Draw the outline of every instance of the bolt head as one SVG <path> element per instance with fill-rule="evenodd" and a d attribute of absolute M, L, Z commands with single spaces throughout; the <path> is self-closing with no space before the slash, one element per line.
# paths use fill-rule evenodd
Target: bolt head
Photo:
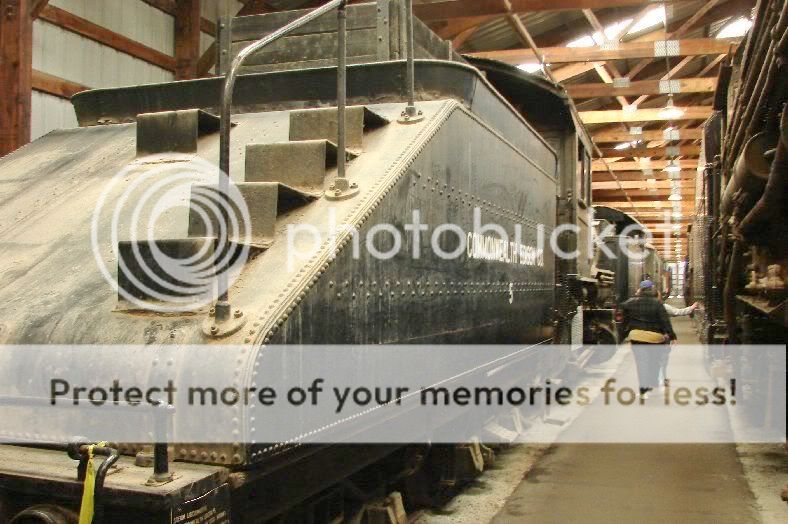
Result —
<path fill-rule="evenodd" d="M 218 326 L 214 325 L 210 328 L 211 333 L 214 334 L 218 333 L 219 329 Z"/>

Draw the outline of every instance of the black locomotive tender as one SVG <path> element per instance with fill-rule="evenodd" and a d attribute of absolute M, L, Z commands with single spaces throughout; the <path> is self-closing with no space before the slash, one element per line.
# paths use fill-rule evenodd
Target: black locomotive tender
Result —
<path fill-rule="evenodd" d="M 0 160 L 3 184 L 0 308 L 0 344 L 248 345 L 251 353 L 268 344 L 490 343 L 539 344 L 522 368 L 533 377 L 554 377 L 579 356 L 540 342 L 567 342 L 582 299 L 580 291 L 595 282 L 587 239 L 591 232 L 591 143 L 561 87 L 511 67 L 488 61 L 467 62 L 419 21 L 414 20 L 416 113 L 408 114 L 407 16 L 399 1 L 348 5 L 346 146 L 354 159 L 347 164 L 347 186 L 337 179 L 338 75 L 345 72 L 333 55 L 340 32 L 335 12 L 328 12 L 248 58 L 235 90 L 229 177 L 251 200 L 254 243 L 267 246 L 248 261 L 230 292 L 231 307 L 248 320 L 241 329 L 204 330 L 209 308 L 190 314 L 162 314 L 124 303 L 94 268 L 89 235 L 92 211 L 106 180 L 139 157 L 177 152 L 216 163 L 220 144 L 216 118 L 223 77 L 84 92 L 73 98 L 80 128 L 53 132 Z M 143 447 L 121 443 L 96 450 L 107 457 L 96 488 L 97 518 L 112 522 L 257 522 L 280 515 L 329 521 L 348 514 L 341 501 L 375 499 L 363 489 L 379 476 L 404 493 L 407 506 L 423 503 L 433 486 L 456 482 L 467 468 L 480 470 L 491 456 L 479 443 L 452 447 L 334 446 L 195 445 L 170 442 L 171 467 L 167 463 L 167 445 L 156 445 L 153 477 Z M 426 224 L 453 223 L 470 232 L 475 208 L 481 208 L 483 222 L 500 224 L 513 236 L 515 224 L 523 225 L 525 243 L 535 244 L 538 224 L 545 224 L 547 236 L 560 224 L 576 224 L 582 233 L 561 237 L 564 251 L 581 250 L 578 259 L 562 260 L 545 251 L 543 265 L 517 265 L 485 260 L 443 260 L 426 250 L 418 260 L 404 254 L 383 262 L 364 253 L 357 261 L 343 242 L 334 258 L 326 246 L 291 273 L 284 272 L 286 225 L 309 222 L 326 234 L 326 215 L 333 207 L 339 221 L 355 225 L 362 235 L 375 223 L 405 223 L 417 208 Z M 51 445 L 0 446 L 0 517 L 15 522 L 73 522 L 82 493 L 76 459 L 84 466 L 84 445 Z M 243 17 L 222 23 L 219 75 L 242 48 L 307 14 L 303 11 Z M 161 231 L 161 246 L 199 244 L 185 223 L 173 223 L 171 230 Z M 26 435 L 1 435 L 7 441 L 36 439 L 47 423 L 38 419 Z M 235 361 L 216 371 L 233 374 Z M 111 462 L 117 465 L 103 482 Z M 260 200 L 277 205 L 254 206 Z"/>

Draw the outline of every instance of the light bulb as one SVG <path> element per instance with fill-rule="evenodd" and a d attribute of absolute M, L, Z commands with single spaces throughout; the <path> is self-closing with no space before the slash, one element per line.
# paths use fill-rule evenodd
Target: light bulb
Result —
<path fill-rule="evenodd" d="M 672 94 L 669 94 L 667 103 L 665 107 L 661 110 L 659 114 L 660 118 L 667 120 L 674 120 L 682 117 L 686 113 L 683 109 L 678 107 L 674 105 L 673 97 Z"/>
<path fill-rule="evenodd" d="M 679 173 L 681 171 L 681 167 L 677 164 L 675 162 L 672 158 L 669 163 L 663 170 L 663 172 L 671 173 L 671 174 L 675 173 Z"/>

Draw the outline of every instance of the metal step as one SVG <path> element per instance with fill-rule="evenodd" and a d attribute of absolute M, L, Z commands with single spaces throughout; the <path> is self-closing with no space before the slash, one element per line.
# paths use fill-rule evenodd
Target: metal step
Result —
<path fill-rule="evenodd" d="M 251 246 L 264 249 L 272 244 L 274 235 L 277 216 L 290 210 L 315 200 L 318 196 L 278 182 L 246 182 L 232 185 L 231 194 L 237 189 L 245 202 L 249 213 L 249 221 Z M 211 236 L 204 217 L 209 216 L 212 223 L 210 229 L 215 232 L 218 227 L 218 217 L 213 213 L 202 214 L 198 211 L 205 208 L 199 201 L 212 193 L 216 199 L 220 196 L 218 186 L 196 186 L 192 187 L 192 204 L 189 209 L 189 237 L 200 237 Z M 231 216 L 240 224 L 244 223 L 243 215 L 236 205 L 230 204 Z M 245 243 L 245 231 L 242 225 L 238 229 L 241 237 L 233 236 L 232 240 L 238 243 Z"/>
<path fill-rule="evenodd" d="M 322 139 L 332 141 L 337 140 L 337 107 L 312 109 L 296 110 L 290 112 L 290 132 L 289 137 L 290 141 L 318 140 Z M 346 109 L 346 140 L 348 149 L 358 153 L 363 150 L 363 135 L 367 131 L 387 125 L 389 121 L 384 117 L 372 111 L 365 106 L 351 106 Z"/>
<path fill-rule="evenodd" d="M 218 132 L 220 124 L 219 118 L 202 110 L 190 109 L 191 110 L 169 111 L 137 115 L 137 156 L 145 156 L 155 154 L 172 152 L 183 153 L 196 153 L 199 138 L 205 135 Z"/>
<path fill-rule="evenodd" d="M 323 193 L 326 170 L 337 165 L 338 147 L 327 139 L 247 145 L 245 159 L 245 179 L 246 183 L 259 182 L 278 182 L 318 197 Z M 350 160 L 358 156 L 348 150 L 346 158 Z"/>

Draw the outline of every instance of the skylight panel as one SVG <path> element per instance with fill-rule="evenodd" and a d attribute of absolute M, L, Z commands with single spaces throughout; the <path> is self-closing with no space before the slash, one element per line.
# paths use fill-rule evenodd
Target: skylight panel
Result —
<path fill-rule="evenodd" d="M 632 27 L 627 34 L 635 34 L 645 30 L 653 28 L 664 24 L 666 19 L 664 6 L 659 6 L 649 11 L 636 23 Z"/>
<path fill-rule="evenodd" d="M 534 63 L 527 63 L 519 66 L 517 67 L 520 69 L 528 73 L 533 73 L 540 72 L 542 68 L 540 64 Z"/>
<path fill-rule="evenodd" d="M 746 18 L 741 17 L 724 26 L 719 32 L 716 37 L 717 39 L 726 38 L 740 37 L 745 35 L 752 25 L 752 21 Z"/>

